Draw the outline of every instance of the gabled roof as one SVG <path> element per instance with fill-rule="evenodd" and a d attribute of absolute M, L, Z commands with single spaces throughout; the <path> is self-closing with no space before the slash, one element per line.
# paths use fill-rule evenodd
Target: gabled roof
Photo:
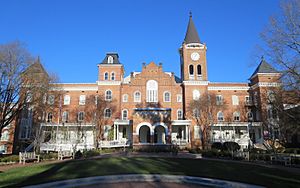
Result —
<path fill-rule="evenodd" d="M 108 52 L 110 53 L 106 53 L 106 55 L 102 62 L 99 64 L 110 64 L 108 61 L 108 59 L 110 56 L 113 57 L 113 63 L 111 64 L 122 64 L 119 62 L 119 58 L 118 53 L 114 52 Z"/>
<path fill-rule="evenodd" d="M 200 39 L 197 31 L 193 21 L 192 18 L 192 14 L 190 13 L 189 21 L 186 34 L 184 41 L 186 44 L 193 43 L 200 43 Z"/>
<path fill-rule="evenodd" d="M 280 73 L 275 69 L 262 58 L 261 62 L 260 63 L 254 72 L 251 76 L 250 78 L 251 78 L 258 73 Z"/>
<path fill-rule="evenodd" d="M 40 57 L 38 56 L 37 60 L 27 68 L 24 72 L 24 74 L 31 74 L 42 73 L 47 75 L 48 77 L 48 74 L 46 70 L 45 70 L 43 66 L 40 62 Z"/>

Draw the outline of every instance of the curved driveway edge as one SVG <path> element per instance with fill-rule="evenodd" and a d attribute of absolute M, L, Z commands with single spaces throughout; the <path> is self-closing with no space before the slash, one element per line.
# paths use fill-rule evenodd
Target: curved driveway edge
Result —
<path fill-rule="evenodd" d="M 36 185 L 28 186 L 25 188 L 48 188 L 59 187 L 63 188 L 78 187 L 99 184 L 117 183 L 132 182 L 157 182 L 172 183 L 195 184 L 201 186 L 205 186 L 223 188 L 237 188 L 235 187 L 244 188 L 261 188 L 262 186 L 248 184 L 230 181 L 215 179 L 189 176 L 173 175 L 148 174 L 126 174 L 124 175 L 119 175 L 99 176 L 84 178 L 72 179 L 59 181 L 48 183 Z"/>

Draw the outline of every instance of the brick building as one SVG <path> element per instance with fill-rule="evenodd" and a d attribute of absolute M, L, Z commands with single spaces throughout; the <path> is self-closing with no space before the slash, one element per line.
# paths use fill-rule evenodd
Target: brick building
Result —
<path fill-rule="evenodd" d="M 175 143 L 183 147 L 198 147 L 202 145 L 201 141 L 204 135 L 208 143 L 231 141 L 235 141 L 245 148 L 251 145 L 263 143 L 264 132 L 269 131 L 276 132 L 276 127 L 267 130 L 263 123 L 265 117 L 263 113 L 264 109 L 269 107 L 264 100 L 265 95 L 269 95 L 273 91 L 280 86 L 279 80 L 280 74 L 263 60 L 250 78 L 250 83 L 217 83 L 209 81 L 207 71 L 206 44 L 201 42 L 191 16 L 190 15 L 187 31 L 183 42 L 179 49 L 181 73 L 179 78 L 171 72 L 165 72 L 161 64 L 150 63 L 141 65 L 141 72 L 133 72 L 129 75 L 124 75 L 124 66 L 121 62 L 118 53 L 107 53 L 102 62 L 98 63 L 98 80 L 94 83 L 58 83 L 52 85 L 51 94 L 45 96 L 45 101 L 51 107 L 44 112 L 40 126 L 42 140 L 40 146 L 42 151 L 79 149 L 101 147 L 131 146 L 135 147 L 152 146 L 166 146 Z M 215 109 L 211 112 L 208 130 L 204 134 L 202 125 L 197 121 L 197 117 L 203 115 L 190 109 L 190 104 L 194 101 L 202 100 L 205 96 L 213 105 Z M 22 127 L 31 127 L 32 125 L 19 125 L 19 139 L 22 140 Z M 213 95 L 214 100 L 210 99 Z"/>

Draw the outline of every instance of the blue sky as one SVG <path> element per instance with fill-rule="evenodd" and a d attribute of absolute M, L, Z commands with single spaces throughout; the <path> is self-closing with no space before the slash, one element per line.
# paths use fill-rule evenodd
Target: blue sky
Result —
<path fill-rule="evenodd" d="M 183 41 L 187 27 L 190 10 L 193 14 L 193 19 L 199 34 L 201 41 L 207 44 L 208 79 L 213 82 L 246 82 L 259 62 L 258 57 L 262 55 L 256 49 L 256 45 L 262 43 L 259 34 L 267 24 L 269 17 L 279 11 L 279 0 L 273 0 L 188 0 L 156 0 L 130 1 L 121 0 L 117 1 L 83 0 L 18 0 L 1 0 L 0 5 L 0 44 L 16 40 L 26 43 L 28 49 L 35 56 L 40 55 L 43 64 L 48 71 L 56 73 L 62 82 L 95 82 L 97 78 L 97 64 L 103 60 L 106 52 L 118 52 L 122 63 L 125 67 L 126 75 L 133 71 L 140 71 L 143 62 L 148 63 L 152 61 L 157 63 L 162 62 L 165 71 L 171 71 L 180 77 L 180 65 L 178 49 Z"/>

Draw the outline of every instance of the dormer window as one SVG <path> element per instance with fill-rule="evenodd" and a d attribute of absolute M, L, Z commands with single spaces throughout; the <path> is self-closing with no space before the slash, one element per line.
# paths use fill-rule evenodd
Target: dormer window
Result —
<path fill-rule="evenodd" d="M 113 58 L 114 57 L 110 56 L 108 58 L 108 64 L 113 64 Z"/>

